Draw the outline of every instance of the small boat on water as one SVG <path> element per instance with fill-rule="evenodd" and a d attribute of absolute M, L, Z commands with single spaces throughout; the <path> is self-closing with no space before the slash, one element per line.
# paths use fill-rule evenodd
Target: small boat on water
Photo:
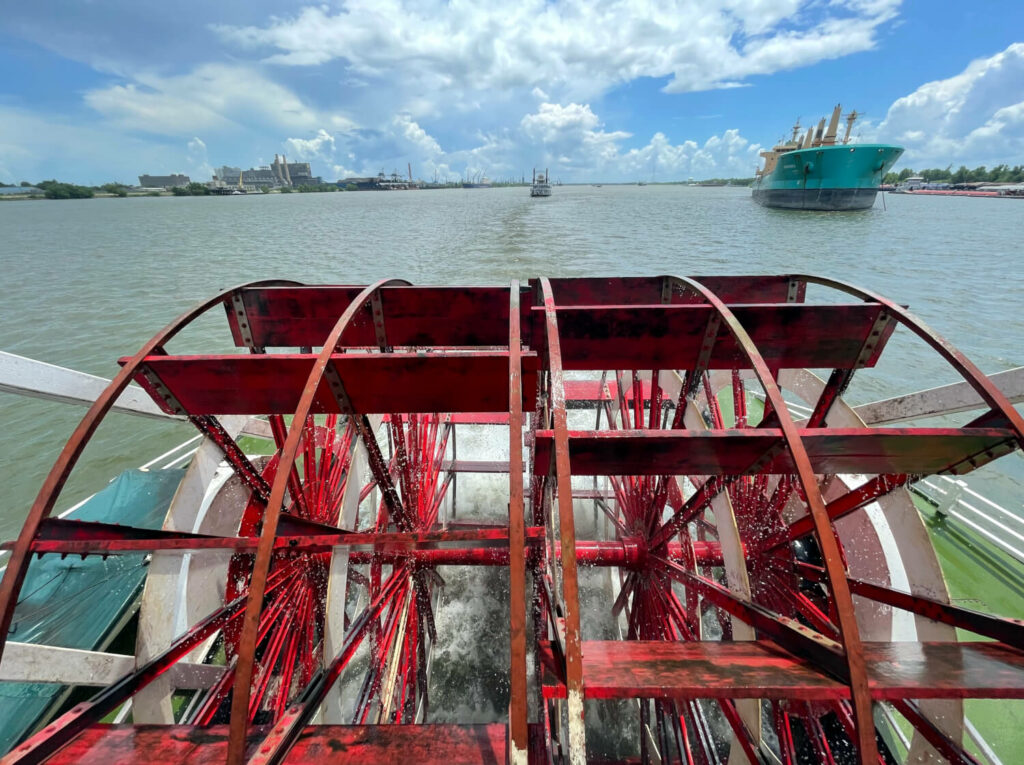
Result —
<path fill-rule="evenodd" d="M 547 170 L 539 175 L 534 168 L 533 175 L 533 179 L 530 191 L 530 197 L 550 197 L 552 193 L 552 188 L 549 182 L 549 176 Z"/>
<path fill-rule="evenodd" d="M 848 115 L 845 136 L 837 142 L 837 132 L 842 106 L 836 105 L 826 131 L 824 117 L 801 138 L 799 121 L 793 128 L 793 134 L 790 140 L 760 153 L 765 161 L 764 167 L 757 171 L 753 187 L 753 199 L 761 205 L 777 208 L 827 211 L 858 210 L 873 207 L 882 178 L 904 152 L 902 147 L 885 144 L 850 144 L 851 129 L 858 116 L 856 110 Z"/>
<path fill-rule="evenodd" d="M 462 183 L 462 188 L 468 189 L 492 188 L 492 181 L 487 177 L 480 174 L 479 174 L 468 179 Z"/>

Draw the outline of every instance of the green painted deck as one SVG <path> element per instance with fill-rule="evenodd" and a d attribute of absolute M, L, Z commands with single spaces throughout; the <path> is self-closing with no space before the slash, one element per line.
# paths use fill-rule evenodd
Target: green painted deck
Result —
<path fill-rule="evenodd" d="M 911 493 L 933 541 L 952 601 L 964 607 L 988 612 L 1009 618 L 1024 619 L 1024 564 L 1008 555 L 956 520 L 939 516 L 932 505 L 919 495 Z M 1015 762 L 1020 755 L 1024 728 L 1024 703 L 989 699 L 976 699 L 965 701 L 965 710 L 968 718 L 1005 763 Z M 960 630 L 960 640 L 980 640 L 976 635 Z M 965 737 L 964 745 L 974 754 L 978 754 L 976 747 Z"/>

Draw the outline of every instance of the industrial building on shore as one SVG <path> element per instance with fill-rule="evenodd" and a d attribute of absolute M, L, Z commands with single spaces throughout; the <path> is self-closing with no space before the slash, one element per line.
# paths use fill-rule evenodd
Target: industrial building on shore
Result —
<path fill-rule="evenodd" d="M 160 175 L 152 175 L 144 174 L 138 176 L 140 187 L 147 189 L 170 189 L 176 187 L 187 187 L 191 181 L 189 176 L 180 174 Z"/>
<path fill-rule="evenodd" d="M 276 155 L 272 165 L 244 170 L 237 167 L 223 166 L 218 169 L 211 186 L 215 188 L 242 188 L 248 191 L 257 191 L 264 187 L 275 189 L 284 187 L 319 186 L 324 182 L 321 177 L 312 175 L 310 163 L 288 163 L 285 157 Z"/>
<path fill-rule="evenodd" d="M 318 186 L 323 184 L 322 177 L 312 175 L 311 167 L 309 162 L 289 163 L 284 156 L 275 155 L 272 165 L 244 170 L 238 167 L 224 166 L 217 169 L 213 179 L 205 184 L 212 189 L 241 189 L 247 191 L 258 191 L 264 189 L 296 188 L 304 186 Z M 170 190 L 176 187 L 186 188 L 191 182 L 189 176 L 181 174 L 157 175 L 138 175 L 140 188 L 152 190 Z"/>

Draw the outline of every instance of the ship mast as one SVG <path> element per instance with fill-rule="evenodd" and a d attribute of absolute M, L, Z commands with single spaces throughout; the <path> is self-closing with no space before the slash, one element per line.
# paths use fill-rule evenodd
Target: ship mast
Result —
<path fill-rule="evenodd" d="M 823 137 L 825 126 L 825 119 L 821 118 L 815 131 L 812 146 L 815 147 L 822 145 Z"/>
<path fill-rule="evenodd" d="M 854 110 L 846 117 L 847 124 L 844 137 L 842 141 L 844 145 L 848 143 L 853 124 L 859 116 L 856 110 Z"/>
<path fill-rule="evenodd" d="M 836 141 L 837 130 L 841 112 L 841 105 L 837 104 L 833 112 L 825 135 L 823 141 L 823 145 L 834 145 Z"/>

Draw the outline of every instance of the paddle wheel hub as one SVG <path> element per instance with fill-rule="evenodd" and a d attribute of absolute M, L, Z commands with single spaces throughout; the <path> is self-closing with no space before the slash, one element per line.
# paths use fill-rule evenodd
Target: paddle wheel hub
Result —
<path fill-rule="evenodd" d="M 151 554 L 138 620 L 134 669 L 112 683 L 67 676 L 67 685 L 103 685 L 93 697 L 64 711 L 8 754 L 3 763 L 157 760 L 201 762 L 587 762 L 911 762 L 929 756 L 974 763 L 965 741 L 964 698 L 1024 698 L 1024 624 L 952 604 L 924 524 L 905 487 L 927 475 L 963 475 L 1023 446 L 1024 422 L 1003 394 L 964 356 L 895 302 L 820 276 L 543 279 L 492 287 L 420 287 L 390 280 L 363 287 L 259 282 L 220 293 L 177 319 L 130 358 L 69 440 L 14 543 L 0 590 L 0 650 L 31 656 L 53 647 L 17 644 L 7 636 L 34 556 Z M 133 380 L 167 413 L 186 419 L 205 436 L 159 531 L 52 517 L 60 490 L 98 424 Z M 487 566 L 507 570 L 508 586 L 475 607 L 507 613 L 507 632 L 487 636 L 472 622 L 459 629 L 482 640 L 507 641 L 507 710 L 489 723 L 466 724 L 432 702 L 431 668 L 444 637 L 446 567 Z M 898 325 L 924 343 L 962 379 L 976 411 L 958 427 L 900 427 L 844 399 L 855 373 L 876 366 Z M 175 355 L 165 347 L 196 318 L 222 305 L 237 354 Z M 494 474 L 504 481 L 499 506 L 488 506 L 469 488 Z M 987 640 L 960 640 L 957 629 Z"/>

